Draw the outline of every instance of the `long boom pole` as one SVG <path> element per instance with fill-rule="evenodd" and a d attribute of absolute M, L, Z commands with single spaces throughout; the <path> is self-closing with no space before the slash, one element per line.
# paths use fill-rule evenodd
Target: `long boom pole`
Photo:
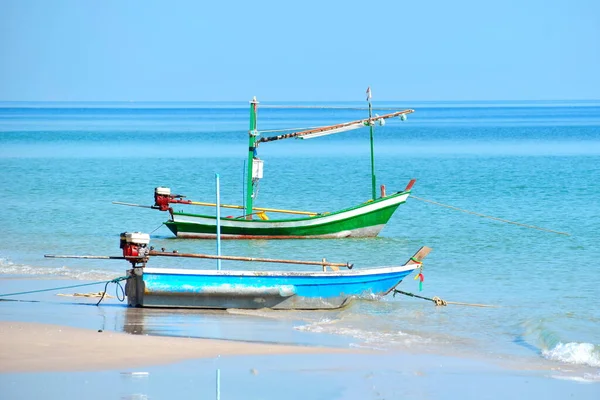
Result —
<path fill-rule="evenodd" d="M 312 135 L 319 133 L 325 133 L 329 131 L 337 131 L 331 133 L 343 132 L 344 128 L 348 128 L 344 130 L 356 129 L 364 127 L 373 122 L 373 123 L 379 120 L 383 120 L 395 117 L 414 113 L 414 109 L 408 109 L 400 111 L 387 114 L 366 119 L 357 120 L 348 122 L 311 129 L 303 131 L 295 132 L 268 137 L 264 137 L 257 140 L 257 143 L 262 143 L 280 140 L 284 139 L 300 137 Z"/>
<path fill-rule="evenodd" d="M 298 260 L 282 259 L 260 258 L 252 257 L 230 256 L 214 255 L 190 253 L 160 252 L 152 250 L 150 250 L 149 256 L 179 257 L 186 258 L 218 259 L 225 260 L 244 261 L 263 262 L 308 265 L 330 266 L 339 267 L 346 267 L 350 269 L 353 267 L 353 263 L 340 263 L 328 262 L 324 259 L 321 261 L 308 261 Z"/>
<path fill-rule="evenodd" d="M 272 212 L 294 214 L 315 216 L 319 214 L 315 212 L 304 211 L 290 210 L 270 208 L 258 207 L 253 207 L 253 210 L 259 211 Z M 216 203 L 190 201 L 181 203 L 184 204 L 213 207 L 216 206 Z M 240 209 L 245 209 L 245 207 L 238 205 L 219 204 L 221 208 Z M 139 206 L 142 207 L 146 207 L 151 208 L 151 206 Z M 124 204 L 128 205 L 137 206 L 133 204 Z M 123 204 L 125 203 L 118 203 Z"/>
<path fill-rule="evenodd" d="M 270 208 L 260 207 L 253 207 L 253 210 L 259 211 L 270 212 L 293 214 L 315 216 L 320 213 L 315 212 L 292 210 Z M 216 203 L 202 202 L 184 200 L 172 200 L 171 203 L 177 204 L 181 204 L 214 207 L 218 205 Z M 145 208 L 156 209 L 159 207 L 155 206 L 142 205 L 116 201 L 111 202 L 114 204 Z M 245 210 L 245 206 L 239 205 L 220 204 L 220 208 L 239 209 Z"/>
<path fill-rule="evenodd" d="M 145 257 L 133 256 L 107 256 L 87 255 L 44 255 L 45 258 L 62 258 L 85 259 L 104 259 L 133 260 L 143 260 Z"/>
<path fill-rule="evenodd" d="M 190 253 L 166 252 L 162 252 L 150 250 L 148 256 L 181 257 L 179 258 L 195 258 L 208 259 L 259 262 L 278 263 L 283 264 L 314 265 L 336 267 L 345 267 L 351 269 L 353 268 L 353 264 L 348 262 L 346 263 L 341 263 L 329 262 L 324 259 L 321 261 L 311 261 L 284 259 L 259 258 L 253 257 L 232 256 L 214 255 Z M 43 255 L 47 258 L 62 258 L 85 259 L 108 259 L 131 260 L 142 260 L 146 257 L 126 256 L 128 257 L 118 256 L 106 256 L 84 255 Z"/>

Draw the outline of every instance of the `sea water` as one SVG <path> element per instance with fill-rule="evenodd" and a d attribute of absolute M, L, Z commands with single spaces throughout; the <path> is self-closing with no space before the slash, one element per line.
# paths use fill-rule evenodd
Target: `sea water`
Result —
<path fill-rule="evenodd" d="M 374 104 L 376 114 L 414 107 L 407 121 L 389 120 L 385 126 L 375 126 L 375 167 L 378 186 L 385 183 L 388 193 L 402 190 L 411 178 L 417 178 L 412 197 L 399 208 L 378 238 L 333 240 L 222 241 L 222 252 L 229 255 L 352 262 L 358 267 L 402 264 L 423 244 L 434 249 L 424 262 L 422 291 L 412 275 L 398 289 L 429 298 L 438 296 L 447 301 L 491 306 L 450 305 L 438 308 L 428 301 L 402 296 L 357 300 L 347 309 L 325 312 L 233 312 L 217 317 L 250 329 L 252 318 L 275 320 L 281 337 L 308 334 L 328 344 L 333 335 L 358 348 L 393 349 L 488 358 L 566 370 L 581 367 L 586 378 L 600 379 L 600 308 L 598 301 L 600 278 L 600 102 L 395 102 Z M 0 170 L 2 239 L 0 243 L 0 274 L 43 279 L 108 280 L 122 275 L 127 267 L 122 261 L 47 259 L 44 254 L 119 255 L 119 232 L 128 231 L 150 232 L 154 247 L 209 254 L 217 252 L 215 240 L 176 240 L 162 224 L 169 215 L 145 208 L 114 205 L 113 200 L 151 206 L 155 186 L 166 186 L 194 201 L 215 201 L 215 173 L 220 175 L 221 203 L 242 204 L 249 112 L 247 103 L 0 103 Z M 363 129 L 310 140 L 287 140 L 262 144 L 257 151 L 265 166 L 255 206 L 324 212 L 359 204 L 371 198 L 369 129 Z M 322 103 L 313 108 L 301 103 L 260 104 L 258 130 L 311 127 L 365 118 L 364 103 Z M 161 335 L 161 318 L 170 318 L 170 333 L 193 337 L 198 329 L 207 329 L 206 314 L 165 311 L 147 316 L 155 325 L 146 330 Z M 154 266 L 196 267 L 198 260 L 152 260 Z M 239 216 L 239 210 L 223 209 L 222 215 Z M 236 263 L 224 261 L 223 268 L 240 268 Z M 485 218 L 480 215 L 516 222 L 525 226 Z M 127 316 L 125 305 L 114 312 Z M 274 268 L 258 264 L 244 268 Z M 277 269 L 308 268 L 285 265 Z M 212 208 L 194 210 L 214 214 Z"/>

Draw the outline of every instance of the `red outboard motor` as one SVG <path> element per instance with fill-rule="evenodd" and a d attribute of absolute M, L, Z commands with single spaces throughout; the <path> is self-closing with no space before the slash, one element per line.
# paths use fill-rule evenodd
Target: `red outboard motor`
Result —
<path fill-rule="evenodd" d="M 168 211 L 170 202 L 174 198 L 171 195 L 170 188 L 164 187 L 156 187 L 155 189 L 154 196 L 155 202 L 154 206 L 162 211 Z"/>
<path fill-rule="evenodd" d="M 154 194 L 155 203 L 153 207 L 158 209 L 162 211 L 168 211 L 171 209 L 169 205 L 172 203 L 183 204 L 191 204 L 192 202 L 188 200 L 182 199 L 186 196 L 175 194 L 171 194 L 170 188 L 164 187 L 156 187 Z"/>
<path fill-rule="evenodd" d="M 129 260 L 135 268 L 137 263 L 146 262 L 149 251 L 148 245 L 150 240 L 149 234 L 138 232 L 128 233 L 130 232 L 123 232 L 120 236 L 120 247 L 123 252 L 123 257 L 141 257 L 139 258 L 129 259 Z"/>

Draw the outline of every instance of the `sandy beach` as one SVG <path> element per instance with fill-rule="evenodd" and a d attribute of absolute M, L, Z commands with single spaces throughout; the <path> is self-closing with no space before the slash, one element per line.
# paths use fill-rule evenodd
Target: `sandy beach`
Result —
<path fill-rule="evenodd" d="M 0 387 L 6 399 L 30 399 L 43 397 L 47 399 L 94 399 L 119 398 L 132 400 L 181 398 L 196 394 L 203 398 L 288 399 L 361 399 L 408 398 L 451 399 L 459 397 L 468 399 L 541 398 L 597 399 L 598 384 L 582 383 L 576 380 L 555 379 L 550 371 L 508 369 L 488 362 L 433 355 L 358 351 L 350 349 L 325 348 L 190 338 L 157 337 L 35 323 L 5 321 L 0 323 Z"/>
<path fill-rule="evenodd" d="M 170 363 L 187 359 L 204 358 L 232 355 L 265 355 L 321 353 L 341 353 L 343 349 L 328 349 L 313 347 L 188 338 L 157 337 L 142 335 L 133 336 L 125 333 L 74 328 L 65 326 L 20 322 L 12 322 L 2 321 L 0 325 L 0 361 L 0 373 L 14 372 L 73 371 L 127 368 Z"/>
<path fill-rule="evenodd" d="M 574 369 L 572 375 L 511 360 L 478 359 L 425 352 L 382 351 L 352 347 L 342 336 L 293 330 L 294 322 L 273 317 L 268 313 L 235 313 L 192 310 L 157 310 L 128 308 L 112 297 L 96 307 L 97 299 L 58 296 L 54 292 L 20 296 L 18 301 L 0 301 L 0 388 L 5 399 L 26 399 L 43 397 L 47 399 L 103 399 L 107 398 L 140 399 L 181 398 L 200 393 L 203 398 L 216 398 L 216 386 L 223 398 L 276 399 L 358 399 L 407 398 L 452 399 L 457 397 L 478 399 L 531 398 L 560 398 L 597 399 L 600 392 L 597 376 Z M 76 282 L 65 280 L 33 280 L 14 278 L 0 280 L 4 289 L 17 292 L 28 288 L 60 286 Z"/>

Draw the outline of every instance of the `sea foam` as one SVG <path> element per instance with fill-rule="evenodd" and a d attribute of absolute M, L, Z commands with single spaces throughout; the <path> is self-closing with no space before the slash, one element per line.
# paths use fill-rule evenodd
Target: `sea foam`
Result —
<path fill-rule="evenodd" d="M 297 330 L 318 333 L 324 333 L 345 336 L 357 339 L 362 343 L 355 343 L 351 347 L 378 349 L 384 349 L 397 346 L 406 346 L 428 342 L 428 340 L 418 336 L 409 334 L 401 331 L 378 331 L 359 328 L 352 326 L 346 326 L 339 320 L 324 319 L 307 324 L 293 327 Z"/>
<path fill-rule="evenodd" d="M 549 350 L 543 350 L 542 354 L 546 359 L 580 365 L 588 365 L 594 367 L 600 367 L 600 350 L 594 345 L 590 343 L 583 343 L 571 342 L 569 343 L 559 343 L 553 348 Z"/>
<path fill-rule="evenodd" d="M 14 263 L 6 259 L 0 259 L 0 275 L 17 275 L 32 276 L 56 278 L 62 278 L 78 280 L 107 280 L 114 279 L 117 274 L 113 272 L 97 270 L 82 270 L 70 268 L 65 266 L 59 267 L 41 267 Z"/>

